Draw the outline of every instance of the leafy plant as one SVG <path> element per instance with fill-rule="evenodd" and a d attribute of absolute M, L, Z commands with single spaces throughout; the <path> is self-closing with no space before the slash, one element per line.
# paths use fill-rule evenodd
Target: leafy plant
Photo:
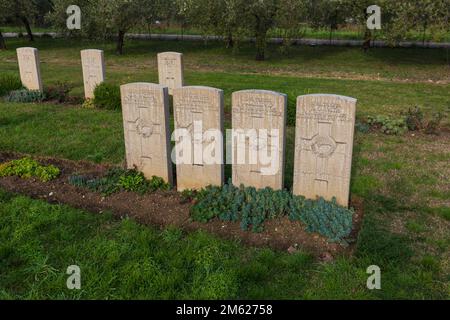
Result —
<path fill-rule="evenodd" d="M 368 133 L 370 129 L 370 127 L 368 123 L 359 121 L 356 121 L 355 126 L 356 130 L 361 133 Z"/>
<path fill-rule="evenodd" d="M 411 108 L 409 108 L 405 115 L 405 120 L 407 127 L 409 131 L 417 131 L 422 129 L 423 127 L 424 115 L 420 108 L 416 106 L 417 107 Z"/>
<path fill-rule="evenodd" d="M 46 99 L 45 98 L 45 94 L 37 90 L 19 89 L 21 90 L 15 90 L 10 92 L 6 97 L 6 101 L 9 102 L 32 103 L 33 102 L 41 102 Z"/>
<path fill-rule="evenodd" d="M 82 108 L 86 108 L 91 109 L 95 108 L 94 100 L 92 99 L 86 99 L 82 104 Z"/>
<path fill-rule="evenodd" d="M 199 191 L 195 196 L 195 203 L 191 210 L 191 217 L 196 221 L 207 222 L 215 218 L 225 221 L 240 221 L 241 229 L 246 231 L 261 232 L 265 221 L 283 216 L 289 216 L 291 220 L 299 220 L 306 224 L 306 231 L 311 232 L 317 232 L 327 237 L 332 241 L 342 241 L 352 231 L 352 219 L 353 211 L 337 205 L 335 200 L 330 202 L 320 199 L 316 201 L 308 200 L 300 196 L 295 196 L 284 190 L 275 191 L 269 188 L 257 190 L 252 187 L 235 187 L 230 182 L 222 187 L 210 186 Z"/>
<path fill-rule="evenodd" d="M 22 88 L 22 84 L 20 79 L 18 76 L 8 73 L 2 73 L 0 76 L 0 96 L 3 96 L 8 94 L 12 91 L 21 89 Z"/>
<path fill-rule="evenodd" d="M 96 108 L 108 109 L 115 110 L 121 110 L 121 102 L 120 87 L 116 85 L 103 82 L 96 87 L 94 91 L 94 99 L 93 101 Z"/>
<path fill-rule="evenodd" d="M 197 193 L 196 190 L 188 189 L 186 189 L 181 192 L 181 196 L 183 200 L 183 201 L 188 202 L 192 202 L 195 198 Z"/>
<path fill-rule="evenodd" d="M 165 183 L 163 179 L 155 176 L 151 179 L 147 180 L 142 173 L 135 170 L 126 170 L 119 168 L 113 168 L 108 171 L 104 177 L 92 177 L 80 175 L 76 175 L 69 177 L 69 183 L 75 186 L 86 188 L 94 192 L 98 192 L 106 196 L 122 191 L 138 192 L 138 193 L 143 194 L 147 192 L 152 192 L 160 189 L 165 190 L 170 188 L 169 184 Z"/>
<path fill-rule="evenodd" d="M 439 133 L 440 125 L 445 116 L 443 115 L 445 114 L 441 113 L 437 112 L 439 113 L 435 113 L 432 117 L 427 123 L 425 129 L 425 133 L 430 134 L 437 134 Z"/>
<path fill-rule="evenodd" d="M 317 201 L 307 200 L 303 203 L 300 204 L 296 203 L 291 207 L 290 220 L 299 220 L 306 224 L 306 230 L 309 232 L 316 232 L 326 236 L 331 242 L 342 242 L 343 238 L 347 237 L 350 233 L 352 229 L 352 222 L 353 210 L 340 207 L 337 203 L 334 197 L 331 202 L 327 201 L 320 197 Z"/>
<path fill-rule="evenodd" d="M 46 166 L 42 166 L 36 161 L 30 158 L 26 157 L 21 159 L 11 161 L 0 165 L 0 177 L 11 176 L 17 176 L 23 178 L 28 178 L 35 177 L 44 182 L 47 182 L 56 178 L 60 174 L 60 170 L 56 167 L 52 165 Z"/>
<path fill-rule="evenodd" d="M 57 82 L 54 86 L 50 86 L 45 89 L 45 95 L 47 100 L 55 100 L 59 103 L 62 103 L 67 101 L 69 96 L 69 93 L 73 86 L 69 84 L 66 82 Z"/>
<path fill-rule="evenodd" d="M 431 118 L 426 118 L 420 107 L 416 107 L 408 109 L 408 110 L 405 114 L 405 120 L 408 130 L 413 131 L 419 131 L 423 130 L 427 134 L 438 134 L 440 129 L 440 125 L 444 117 L 444 114 L 439 112 L 432 115 Z"/>
<path fill-rule="evenodd" d="M 373 129 L 377 129 L 386 134 L 391 135 L 398 135 L 403 134 L 407 131 L 407 127 L 405 119 L 401 118 L 393 119 L 387 116 L 379 115 L 375 117 L 368 116 L 368 123 Z"/>

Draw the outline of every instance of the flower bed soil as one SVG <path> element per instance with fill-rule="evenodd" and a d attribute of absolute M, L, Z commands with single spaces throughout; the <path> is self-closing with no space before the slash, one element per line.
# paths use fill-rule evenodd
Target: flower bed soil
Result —
<path fill-rule="evenodd" d="M 177 191 L 159 191 L 142 195 L 130 192 L 120 192 L 107 197 L 69 184 L 67 179 L 74 174 L 88 174 L 94 177 L 103 176 L 111 166 L 97 164 L 84 161 L 74 161 L 45 157 L 32 157 L 44 164 L 53 164 L 61 170 L 60 176 L 56 179 L 46 183 L 33 179 L 23 179 L 16 177 L 8 177 L 0 178 L 0 187 L 7 191 L 45 200 L 50 203 L 63 204 L 95 213 L 111 212 L 118 218 L 129 217 L 142 224 L 156 226 L 162 229 L 169 226 L 176 226 L 186 231 L 203 230 L 227 239 L 237 240 L 252 246 L 266 246 L 279 250 L 297 251 L 296 248 L 309 252 L 315 256 L 327 260 L 340 254 L 349 255 L 354 251 L 354 243 L 347 247 L 334 243 L 328 243 L 326 238 L 318 234 L 305 232 L 303 223 L 297 221 L 293 222 L 286 217 L 266 221 L 264 225 L 264 232 L 256 233 L 241 230 L 239 222 L 225 222 L 215 219 L 207 223 L 203 223 L 192 221 L 189 214 L 191 203 L 186 203 Z M 362 220 L 363 212 L 362 199 L 352 198 L 351 205 L 355 210 L 354 221 L 354 228 L 350 238 L 356 239 Z M 23 157 L 23 154 L 0 152 L 0 163 Z"/>

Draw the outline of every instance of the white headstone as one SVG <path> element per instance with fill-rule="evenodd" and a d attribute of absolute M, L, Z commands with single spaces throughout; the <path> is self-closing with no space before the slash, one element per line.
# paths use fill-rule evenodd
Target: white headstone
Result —
<path fill-rule="evenodd" d="M 293 193 L 297 195 L 302 195 L 308 198 L 314 199 L 320 196 L 327 200 L 331 200 L 334 196 L 340 205 L 348 207 L 350 184 L 355 116 L 356 99 L 336 95 L 315 94 L 297 97 L 295 152 Z"/>
<path fill-rule="evenodd" d="M 150 179 L 154 176 L 160 177 L 172 184 L 172 167 L 170 159 L 169 108 L 167 87 L 149 83 L 132 83 L 121 86 L 122 111 L 123 115 L 127 165 L 130 169 L 135 168 L 144 173 L 145 177 Z"/>
<path fill-rule="evenodd" d="M 158 65 L 159 80 L 159 84 L 169 87 L 169 94 L 172 94 L 172 90 L 176 88 L 184 87 L 184 75 L 183 54 L 175 52 L 164 52 L 157 55 Z"/>
<path fill-rule="evenodd" d="M 85 98 L 89 99 L 94 98 L 94 93 L 95 87 L 101 83 L 105 80 L 105 71 L 104 54 L 102 50 L 92 49 L 82 50 L 81 53 L 83 76 L 84 84 Z"/>
<path fill-rule="evenodd" d="M 186 141 L 178 142 L 175 149 L 176 154 L 183 152 L 182 164 L 177 162 L 177 187 L 178 191 L 182 191 L 186 189 L 200 189 L 209 185 L 222 186 L 224 178 L 223 165 L 224 161 L 223 156 L 223 91 L 215 88 L 195 86 L 173 89 L 174 117 L 175 129 L 189 133 L 188 137 L 183 137 Z"/>
<path fill-rule="evenodd" d="M 21 79 L 23 86 L 30 90 L 36 90 L 43 91 L 43 88 L 40 71 L 40 62 L 38 49 L 29 47 L 17 48 L 17 53 Z"/>
<path fill-rule="evenodd" d="M 256 188 L 270 187 L 275 190 L 283 188 L 284 172 L 284 165 L 285 133 L 287 105 L 287 95 L 276 92 L 261 90 L 243 90 L 232 94 L 232 127 L 233 131 L 232 144 L 232 179 L 234 185 L 252 186 Z"/>

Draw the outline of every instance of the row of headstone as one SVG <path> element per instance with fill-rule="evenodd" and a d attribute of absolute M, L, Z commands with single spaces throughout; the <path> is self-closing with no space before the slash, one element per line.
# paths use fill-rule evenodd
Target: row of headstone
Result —
<path fill-rule="evenodd" d="M 224 101 L 222 90 L 208 87 L 185 87 L 183 77 L 183 55 L 175 52 L 158 53 L 159 85 L 148 83 L 134 83 L 121 86 L 121 90 L 127 165 L 131 168 L 136 167 L 148 177 L 157 176 L 172 184 L 173 180 L 171 158 L 187 157 L 189 161 L 177 162 L 177 190 L 198 189 L 210 185 L 222 185 L 224 181 L 223 123 Z M 348 206 L 356 103 L 355 99 L 342 96 L 319 94 L 298 97 L 297 102 L 293 193 L 311 198 L 321 196 L 328 200 L 335 196 L 341 205 Z M 287 105 L 287 96 L 276 92 L 260 90 L 246 90 L 232 93 L 232 120 L 231 153 L 226 155 L 231 159 L 233 184 L 265 188 L 282 189 L 284 180 L 285 140 Z M 103 50 L 81 50 L 85 98 L 94 98 L 94 88 L 105 80 L 105 67 Z M 31 90 L 42 90 L 38 50 L 34 48 L 17 48 L 21 80 L 24 86 Z M 193 151 L 186 155 L 178 154 L 175 147 L 175 157 L 171 157 L 169 126 L 169 93 L 173 96 L 175 130 L 184 130 L 192 136 L 189 142 Z M 270 154 L 270 172 L 267 162 L 258 158 L 262 154 Z M 207 161 L 202 155 L 207 149 L 216 161 Z M 255 138 L 247 135 L 247 130 L 256 130 Z M 261 137 L 260 130 L 266 130 L 267 134 Z M 211 134 L 215 129 L 220 135 Z M 200 128 L 196 128 L 196 123 L 201 123 Z"/>
<path fill-rule="evenodd" d="M 94 98 L 94 91 L 96 86 L 105 81 L 105 67 L 104 54 L 102 50 L 93 49 L 81 50 L 81 57 L 85 98 L 90 99 Z M 36 48 L 27 47 L 17 48 L 17 54 L 21 80 L 24 87 L 30 90 L 34 90 L 43 91 L 43 87 L 40 70 L 40 62 L 39 53 Z M 184 86 L 183 63 L 183 54 L 174 52 L 159 53 L 157 57 L 158 63 L 158 71 L 160 84 L 167 86 L 169 90 L 169 94 L 172 94 L 172 90 Z"/>
<path fill-rule="evenodd" d="M 338 203 L 344 206 L 348 206 L 356 101 L 352 98 L 334 95 L 317 94 L 297 97 L 294 178 L 293 194 L 314 198 L 321 196 L 329 200 L 335 196 Z M 270 187 L 276 190 L 283 189 L 285 152 L 285 136 L 287 105 L 287 96 L 277 92 L 258 90 L 246 90 L 232 93 L 232 139 L 237 139 L 232 141 L 232 182 L 236 185 L 252 186 L 256 188 Z M 174 121 L 174 130 L 182 129 L 189 133 L 193 152 L 189 153 L 187 162 L 179 163 L 176 157 L 186 157 L 177 150 L 179 140 L 175 137 L 175 153 L 178 190 L 198 189 L 211 185 L 221 186 L 224 182 L 224 168 L 223 139 L 219 135 L 207 133 L 217 131 L 223 135 L 223 118 L 224 102 L 222 90 L 208 87 L 188 86 L 173 89 Z M 150 83 L 132 83 L 121 86 L 127 162 L 128 168 L 136 168 L 144 173 L 146 177 L 158 176 L 164 178 L 169 184 L 173 182 L 170 150 L 168 88 L 164 86 Z M 277 169 L 272 172 L 264 172 L 268 163 L 248 161 L 255 149 L 269 153 L 276 162 L 271 164 Z M 266 130 L 271 133 L 262 138 L 257 135 L 255 146 L 245 134 L 233 136 L 235 132 L 244 132 L 249 129 Z M 201 157 L 211 145 L 215 145 L 214 149 L 216 161 L 207 161 Z M 236 160 L 239 154 L 244 155 L 244 161 Z M 202 124 L 199 128 L 196 123 Z"/>

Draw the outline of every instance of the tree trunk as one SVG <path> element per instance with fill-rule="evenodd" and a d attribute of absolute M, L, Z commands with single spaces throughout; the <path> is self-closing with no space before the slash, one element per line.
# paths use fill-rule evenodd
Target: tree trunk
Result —
<path fill-rule="evenodd" d="M 25 17 L 23 16 L 20 18 L 24 25 L 26 29 L 29 40 L 29 41 L 33 42 L 34 41 L 34 37 L 32 33 L 32 32 L 28 19 Z"/>
<path fill-rule="evenodd" d="M 116 52 L 118 55 L 122 55 L 123 54 L 123 50 L 124 42 L 125 31 L 121 30 L 119 30 L 118 34 L 117 43 Z"/>
<path fill-rule="evenodd" d="M 3 36 L 1 30 L 0 32 L 0 50 L 6 49 L 6 44 Z"/>
<path fill-rule="evenodd" d="M 232 33 L 228 33 L 226 41 L 226 48 L 233 48 L 234 44 L 233 36 Z"/>
<path fill-rule="evenodd" d="M 262 61 L 265 60 L 265 37 L 260 34 L 259 33 L 256 37 L 256 58 L 254 58 L 258 61 Z"/>

